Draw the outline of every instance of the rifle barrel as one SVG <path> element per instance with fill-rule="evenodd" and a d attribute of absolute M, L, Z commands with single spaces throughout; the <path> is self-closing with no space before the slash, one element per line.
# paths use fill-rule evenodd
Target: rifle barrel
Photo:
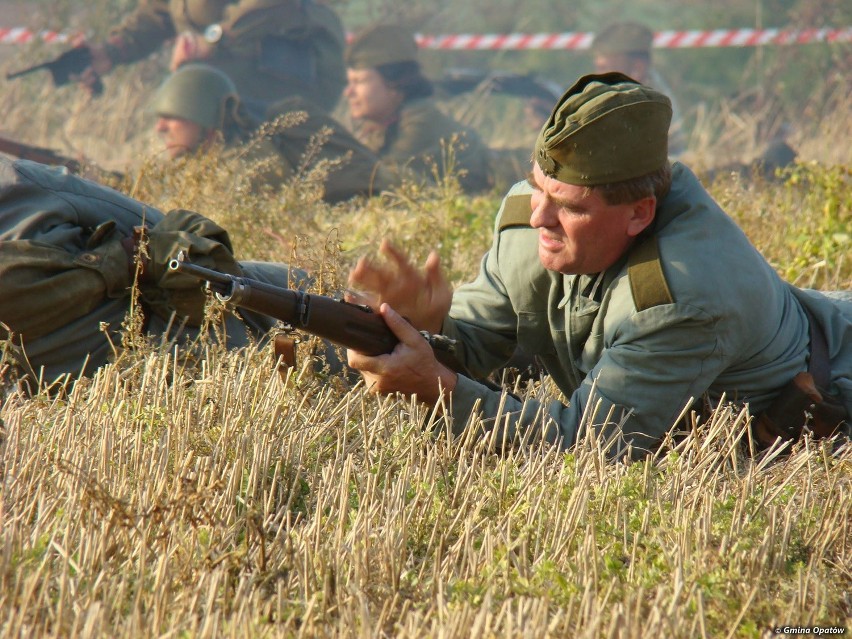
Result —
<path fill-rule="evenodd" d="M 179 254 L 177 258 L 169 260 L 169 269 L 192 276 L 209 283 L 211 290 L 226 301 L 233 289 L 235 283 L 236 277 L 231 275 L 196 265 L 189 262 L 183 257 L 183 254 Z"/>
<path fill-rule="evenodd" d="M 46 62 L 13 72 L 8 72 L 5 77 L 9 80 L 17 78 L 39 70 L 45 68 L 49 68 L 50 62 Z"/>

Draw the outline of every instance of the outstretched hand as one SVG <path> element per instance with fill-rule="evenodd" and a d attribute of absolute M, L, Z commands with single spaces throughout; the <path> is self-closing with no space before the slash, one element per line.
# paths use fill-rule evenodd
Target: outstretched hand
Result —
<path fill-rule="evenodd" d="M 453 390 L 457 380 L 457 375 L 445 366 L 438 362 L 429 344 L 418 331 L 404 318 L 387 304 L 383 303 L 379 308 L 379 312 L 388 326 L 400 341 L 391 353 L 373 357 L 367 356 L 352 350 L 347 351 L 348 364 L 361 372 L 370 391 L 374 393 L 384 394 L 399 392 L 408 395 L 417 395 L 420 400 L 429 403 L 435 403 L 442 394 Z"/>
<path fill-rule="evenodd" d="M 440 331 L 444 318 L 449 311 L 452 300 L 452 290 L 442 271 L 438 254 L 432 250 L 421 273 L 404 254 L 387 240 L 383 240 L 379 250 L 386 258 L 384 265 L 363 256 L 349 274 L 349 285 L 359 292 L 351 291 L 348 296 L 349 301 L 368 305 L 376 309 L 383 303 L 389 304 L 418 329 L 436 333 Z"/>

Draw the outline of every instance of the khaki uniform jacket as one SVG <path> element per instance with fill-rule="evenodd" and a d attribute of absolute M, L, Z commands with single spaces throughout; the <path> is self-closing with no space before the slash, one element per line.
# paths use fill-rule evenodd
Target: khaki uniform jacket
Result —
<path fill-rule="evenodd" d="M 191 339 L 199 334 L 194 326 L 169 331 L 168 324 L 172 309 L 191 315 L 199 311 L 199 282 L 166 269 L 167 261 L 180 250 L 187 251 L 194 263 L 286 286 L 290 275 L 285 265 L 234 262 L 227 233 L 211 221 L 190 211 L 175 211 L 166 216 L 159 211 L 111 189 L 69 174 L 65 168 L 49 167 L 29 161 L 0 159 L 0 323 L 0 341 L 9 341 L 8 327 L 15 335 L 14 345 L 29 361 L 30 372 L 51 382 L 62 374 L 88 374 L 112 358 L 112 344 L 120 345 L 118 334 L 130 308 L 130 288 L 134 280 L 122 239 L 130 237 L 135 226 L 149 227 L 150 283 L 140 285 L 148 333 L 173 339 Z M 229 346 L 239 347 L 264 334 L 274 323 L 268 318 L 249 313 L 245 322 L 232 315 L 226 316 L 222 334 Z"/>
<path fill-rule="evenodd" d="M 328 176 L 323 182 L 324 189 L 323 198 L 326 202 L 335 203 L 357 196 L 372 196 L 397 185 L 399 181 L 395 175 L 380 163 L 379 157 L 359 141 L 341 124 L 310 102 L 299 97 L 291 97 L 272 106 L 267 115 L 269 120 L 291 112 L 303 112 L 306 118 L 298 124 L 281 129 L 273 136 L 273 145 L 280 158 L 279 180 L 285 180 L 323 165 L 328 165 Z"/>
<path fill-rule="evenodd" d="M 310 0 L 140 0 L 136 9 L 110 34 L 107 49 L 114 64 L 134 62 L 150 54 L 169 39 L 184 31 L 203 33 L 211 24 L 221 24 L 224 36 L 215 45 L 214 55 L 205 62 L 222 70 L 233 80 L 243 99 L 267 104 L 292 95 L 303 95 L 330 112 L 336 106 L 346 81 L 344 61 L 345 33 L 338 15 L 326 5 Z"/>
<path fill-rule="evenodd" d="M 461 186 L 467 193 L 485 190 L 491 187 L 489 160 L 490 152 L 479 136 L 474 130 L 459 123 L 440 111 L 431 99 L 421 99 L 405 103 L 400 111 L 398 119 L 387 128 L 377 152 L 385 163 L 399 172 L 410 171 L 421 178 L 432 179 L 432 165 L 436 165 L 442 174 L 447 171 L 445 159 L 447 153 L 444 147 L 453 141 L 454 156 L 451 167 L 455 173 L 464 172 L 460 177 Z"/>
<path fill-rule="evenodd" d="M 526 182 L 515 185 L 503 203 L 491 250 L 484 257 L 477 280 L 457 290 L 442 332 L 460 341 L 459 357 L 475 377 L 484 376 L 507 361 L 516 344 L 540 358 L 568 402 L 522 404 L 509 396 L 501 408 L 501 395 L 462 375 L 452 396 L 455 430 L 462 430 L 477 401 L 484 417 L 505 425 L 509 437 L 532 428 L 565 447 L 575 444 L 584 415 L 608 436 L 615 433 L 639 455 L 657 444 L 692 398 L 721 399 L 749 404 L 754 414 L 765 409 L 783 385 L 809 366 L 809 325 L 803 306 L 811 310 L 824 329 L 831 361 L 833 392 L 839 393 L 848 410 L 852 410 L 852 302 L 833 301 L 815 292 L 800 290 L 782 281 L 733 221 L 719 207 L 686 167 L 675 163 L 672 190 L 657 206 L 655 230 L 664 274 L 674 301 L 636 311 L 625 260 L 597 276 L 566 275 L 544 269 L 537 255 L 538 231 L 525 225 L 500 229 L 500 216 L 519 198 L 527 200 L 532 189 Z"/>

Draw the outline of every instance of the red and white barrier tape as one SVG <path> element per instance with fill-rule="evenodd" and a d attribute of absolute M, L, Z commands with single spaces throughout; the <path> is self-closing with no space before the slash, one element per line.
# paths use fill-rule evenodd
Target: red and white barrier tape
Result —
<path fill-rule="evenodd" d="M 786 45 L 819 42 L 852 42 L 852 28 L 814 29 L 796 30 L 772 29 L 737 29 L 702 31 L 697 30 L 681 31 L 661 31 L 656 33 L 653 42 L 653 47 L 662 49 L 708 47 L 747 47 L 763 45 Z M 523 34 L 487 34 L 417 35 L 420 48 L 446 50 L 534 50 L 539 49 L 582 50 L 590 47 L 595 34 L 584 32 L 567 32 L 563 33 Z"/>
<path fill-rule="evenodd" d="M 747 47 L 767 45 L 787 45 L 820 42 L 852 42 L 852 27 L 842 28 L 832 28 L 791 30 L 777 29 L 740 29 L 661 31 L 655 34 L 653 47 L 664 49 L 712 47 Z M 515 34 L 479 34 L 417 35 L 420 48 L 442 50 L 588 50 L 595 35 L 591 32 L 565 32 L 563 33 Z M 36 40 L 52 43 L 78 43 L 86 39 L 83 35 L 44 30 L 35 32 L 24 28 L 0 28 L 0 44 L 24 44 Z"/>

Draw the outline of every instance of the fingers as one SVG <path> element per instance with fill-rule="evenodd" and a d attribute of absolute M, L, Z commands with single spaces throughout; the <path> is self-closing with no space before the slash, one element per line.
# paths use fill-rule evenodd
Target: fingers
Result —
<path fill-rule="evenodd" d="M 401 278 L 407 278 L 413 281 L 422 281 L 422 277 L 418 270 L 409 259 L 407 254 L 398 249 L 388 240 L 384 239 L 380 247 L 380 252 L 387 257 L 396 269 Z"/>
<path fill-rule="evenodd" d="M 388 326 L 404 346 L 419 347 L 425 346 L 426 342 L 421 334 L 404 318 L 398 313 L 387 303 L 383 303 L 380 307 L 380 313 Z"/>
<path fill-rule="evenodd" d="M 438 288 L 449 288 L 449 285 L 441 267 L 440 257 L 437 252 L 432 250 L 427 258 L 425 265 L 426 281 L 430 288 L 434 290 Z"/>
<path fill-rule="evenodd" d="M 367 258 L 363 257 L 358 260 L 355 267 L 350 272 L 348 279 L 350 285 L 357 288 L 378 292 L 384 291 L 393 280 L 392 274 L 387 270 L 377 265 Z"/>

